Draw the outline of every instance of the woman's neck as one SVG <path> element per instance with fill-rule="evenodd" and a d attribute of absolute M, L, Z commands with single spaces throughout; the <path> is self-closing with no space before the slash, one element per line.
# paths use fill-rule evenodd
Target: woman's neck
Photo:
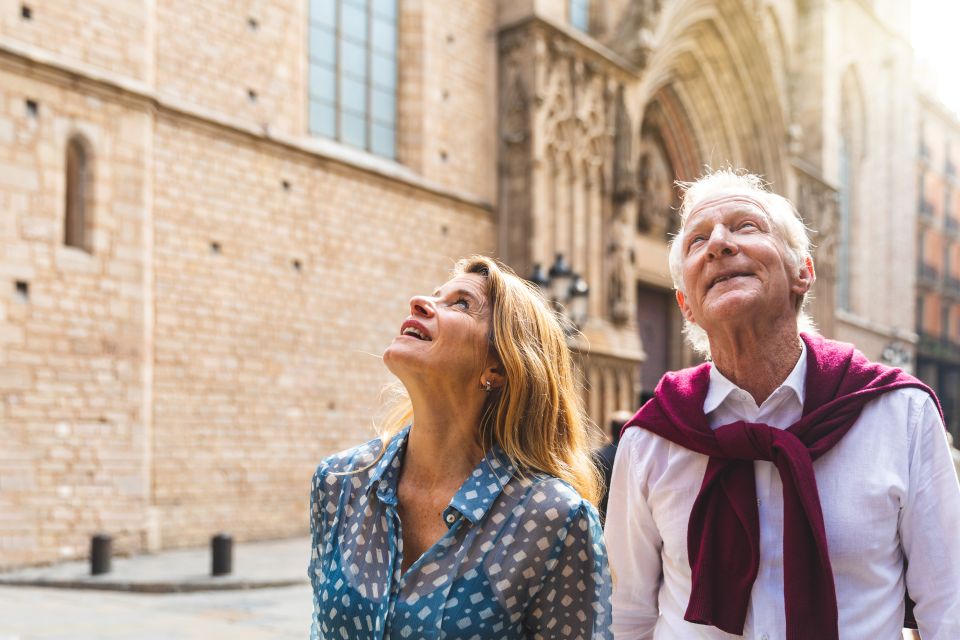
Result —
<path fill-rule="evenodd" d="M 435 388 L 429 393 L 410 392 L 413 409 L 413 425 L 410 431 L 403 466 L 403 476 L 405 480 L 426 488 L 450 484 L 460 485 L 481 460 L 484 452 L 478 438 L 480 418 L 485 399 L 482 390 L 463 398 L 463 394 L 446 393 Z"/>

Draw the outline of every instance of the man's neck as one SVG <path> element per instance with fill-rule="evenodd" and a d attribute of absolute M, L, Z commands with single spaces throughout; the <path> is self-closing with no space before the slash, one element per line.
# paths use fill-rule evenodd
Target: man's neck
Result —
<path fill-rule="evenodd" d="M 759 336 L 752 332 L 723 334 L 721 340 L 712 335 L 710 341 L 713 364 L 727 379 L 751 395 L 758 407 L 784 382 L 796 365 L 802 351 L 799 335 L 794 324 L 791 328 L 774 332 L 767 335 Z"/>

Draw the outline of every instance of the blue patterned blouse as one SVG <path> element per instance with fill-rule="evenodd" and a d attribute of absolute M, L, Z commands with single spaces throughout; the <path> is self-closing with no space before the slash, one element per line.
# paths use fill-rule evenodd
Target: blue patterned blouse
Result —
<path fill-rule="evenodd" d="M 308 572 L 313 585 L 314 603 L 311 639 L 344 640 L 358 638 L 482 640 L 532 638 L 611 638 L 610 575 L 597 512 L 566 483 L 544 474 L 520 476 L 501 450 L 491 450 L 465 481 L 442 514 L 449 531 L 402 574 L 402 540 L 397 505 L 398 474 L 408 437 L 409 427 L 393 438 L 379 461 L 380 439 L 325 459 L 313 477 L 311 505 L 312 556 Z"/>

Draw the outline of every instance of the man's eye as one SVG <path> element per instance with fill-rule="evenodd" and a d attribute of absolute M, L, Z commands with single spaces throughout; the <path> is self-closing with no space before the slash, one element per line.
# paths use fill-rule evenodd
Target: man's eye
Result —
<path fill-rule="evenodd" d="M 688 249 L 692 248 L 706 239 L 704 235 L 696 235 L 691 238 L 688 245 Z"/>
<path fill-rule="evenodd" d="M 758 228 L 758 226 L 755 222 L 751 221 L 744 221 L 739 225 L 738 229 L 750 229 L 750 228 L 754 229 Z"/>

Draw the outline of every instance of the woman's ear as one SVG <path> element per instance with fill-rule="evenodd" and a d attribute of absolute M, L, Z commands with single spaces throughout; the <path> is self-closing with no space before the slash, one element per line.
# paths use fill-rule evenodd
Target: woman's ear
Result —
<path fill-rule="evenodd" d="M 481 388 L 486 388 L 488 381 L 491 389 L 498 389 L 502 387 L 506 381 L 502 366 L 498 362 L 488 363 L 481 376 L 480 383 Z"/>

